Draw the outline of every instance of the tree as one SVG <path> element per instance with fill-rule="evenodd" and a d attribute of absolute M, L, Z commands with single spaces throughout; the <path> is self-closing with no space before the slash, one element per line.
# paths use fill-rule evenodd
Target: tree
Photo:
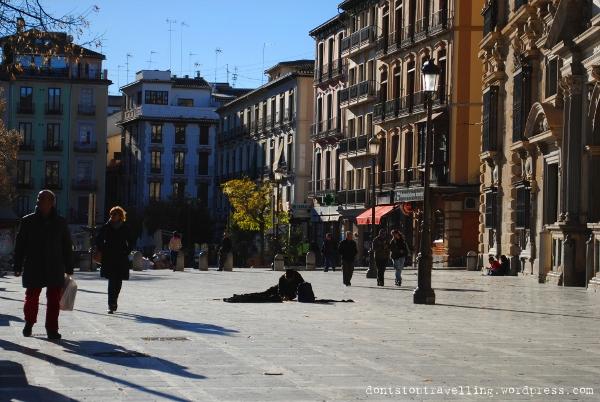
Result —
<path fill-rule="evenodd" d="M 3 119 L 0 119 L 0 206 L 8 206 L 12 205 L 16 191 L 15 186 L 14 177 L 16 177 L 17 161 L 17 154 L 21 136 L 18 131 L 7 129 Z M 2 91 L 0 89 L 0 116 L 4 115 L 5 109 L 5 103 Z"/>
<path fill-rule="evenodd" d="M 247 178 L 229 180 L 221 185 L 222 192 L 227 198 L 233 210 L 232 218 L 232 224 L 243 230 L 253 232 L 258 232 L 260 236 L 260 258 L 264 261 L 265 242 L 266 232 L 273 227 L 272 222 L 272 212 L 271 197 L 272 191 L 270 182 L 257 183 Z M 287 212 L 280 212 L 277 217 L 278 224 L 283 224 L 288 222 Z"/>
<path fill-rule="evenodd" d="M 82 13 L 68 13 L 64 15 L 53 15 L 43 4 L 42 0 L 0 0 L 0 34 L 3 38 L 1 43 L 3 52 L 2 72 L 12 78 L 26 67 L 40 69 L 53 55 L 68 56 L 77 59 L 83 54 L 83 46 L 90 45 L 101 47 L 101 37 L 97 35 L 83 41 L 84 35 L 88 35 L 90 26 L 88 19 L 89 15 L 99 11 L 99 6 L 93 5 Z M 24 54 L 37 54 L 42 56 L 41 65 L 34 65 L 24 66 L 14 57 L 15 53 Z M 66 32 L 71 36 L 70 40 L 59 32 Z M 76 38 L 80 45 L 74 45 L 72 38 Z"/>

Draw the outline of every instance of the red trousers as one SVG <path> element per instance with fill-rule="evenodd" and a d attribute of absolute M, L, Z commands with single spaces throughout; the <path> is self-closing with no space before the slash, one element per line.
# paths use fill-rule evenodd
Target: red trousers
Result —
<path fill-rule="evenodd" d="M 45 326 L 47 331 L 53 332 L 58 331 L 59 304 L 61 299 L 62 287 L 48 287 L 46 292 L 47 302 L 46 319 Z M 25 321 L 30 324 L 36 323 L 37 319 L 39 303 L 39 298 L 42 288 L 26 288 L 26 294 L 24 308 Z"/>

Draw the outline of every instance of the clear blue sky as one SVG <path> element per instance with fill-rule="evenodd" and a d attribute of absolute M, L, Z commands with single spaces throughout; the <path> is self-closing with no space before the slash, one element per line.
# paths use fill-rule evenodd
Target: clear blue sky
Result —
<path fill-rule="evenodd" d="M 134 56 L 129 59 L 129 82 L 133 79 L 135 72 L 149 67 L 150 51 L 158 52 L 152 55 L 152 69 L 169 69 L 169 36 L 167 18 L 177 21 L 173 25 L 171 63 L 173 74 L 195 75 L 195 70 L 200 69 L 202 76 L 213 82 L 215 77 L 215 48 L 223 49 L 218 58 L 217 81 L 226 81 L 226 65 L 229 65 L 231 83 L 234 67 L 238 67 L 237 87 L 255 87 L 261 84 L 262 59 L 263 47 L 265 43 L 265 68 L 279 61 L 314 57 L 314 42 L 307 32 L 335 15 L 340 0 L 168 0 L 42 0 L 48 9 L 57 14 L 86 12 L 94 4 L 100 8 L 99 12 L 90 14 L 89 18 L 91 35 L 84 35 L 83 41 L 97 33 L 103 36 L 103 46 L 101 50 L 106 56 L 105 66 L 109 71 L 109 77 L 114 83 L 109 90 L 112 95 L 118 93 L 117 84 L 124 85 L 127 81 L 126 66 L 127 52 Z M 188 26 L 183 26 L 183 53 L 181 47 L 182 20 Z"/>

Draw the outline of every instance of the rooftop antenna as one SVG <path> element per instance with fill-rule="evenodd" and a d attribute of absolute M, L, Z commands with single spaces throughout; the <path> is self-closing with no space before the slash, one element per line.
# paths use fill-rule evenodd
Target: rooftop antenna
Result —
<path fill-rule="evenodd" d="M 228 64 L 226 64 L 226 71 L 227 81 L 225 82 L 229 83 L 229 72 L 230 74 Z"/>
<path fill-rule="evenodd" d="M 234 68 L 234 71 L 232 75 L 232 87 L 234 87 L 236 86 L 236 82 L 238 77 L 238 68 L 236 65 Z"/>
<path fill-rule="evenodd" d="M 197 74 L 200 78 L 201 75 L 201 72 L 200 67 L 203 65 L 198 62 L 196 62 L 195 61 L 194 66 L 196 69 Z"/>
<path fill-rule="evenodd" d="M 183 76 L 183 28 L 185 27 L 189 27 L 189 25 L 183 21 L 181 21 L 180 26 L 181 24 L 180 35 L 180 75 Z"/>
<path fill-rule="evenodd" d="M 126 56 L 126 81 L 129 82 L 129 59 L 133 57 L 134 56 L 130 53 L 127 53 Z"/>
<path fill-rule="evenodd" d="M 120 92 L 120 71 L 123 67 L 122 65 L 118 65 L 117 68 L 118 72 L 117 70 L 117 85 Z"/>
<path fill-rule="evenodd" d="M 152 50 L 151 52 L 150 50 L 150 56 L 148 62 L 147 60 L 148 64 L 148 69 L 150 70 L 152 67 L 152 56 L 153 54 L 157 54 L 157 52 Z"/>
<path fill-rule="evenodd" d="M 173 19 L 167 18 L 166 21 L 169 26 L 169 30 L 168 28 L 169 34 L 169 70 L 171 70 L 172 66 L 172 33 L 174 30 L 172 29 L 172 25 L 176 23 L 177 21 Z"/>
<path fill-rule="evenodd" d="M 191 61 L 192 56 L 197 56 L 197 54 L 190 52 L 188 54 L 188 66 L 191 70 L 193 72 Z"/>
<path fill-rule="evenodd" d="M 222 49 L 217 47 L 215 50 L 215 77 L 214 81 L 216 84 L 217 80 L 218 62 L 218 55 L 224 51 Z"/>

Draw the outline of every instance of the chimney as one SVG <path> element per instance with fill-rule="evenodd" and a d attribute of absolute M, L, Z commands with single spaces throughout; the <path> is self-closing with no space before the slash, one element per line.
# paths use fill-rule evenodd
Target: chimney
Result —
<path fill-rule="evenodd" d="M 16 21 L 16 25 L 17 31 L 18 34 L 23 33 L 25 26 L 25 21 L 22 17 L 18 17 Z"/>

